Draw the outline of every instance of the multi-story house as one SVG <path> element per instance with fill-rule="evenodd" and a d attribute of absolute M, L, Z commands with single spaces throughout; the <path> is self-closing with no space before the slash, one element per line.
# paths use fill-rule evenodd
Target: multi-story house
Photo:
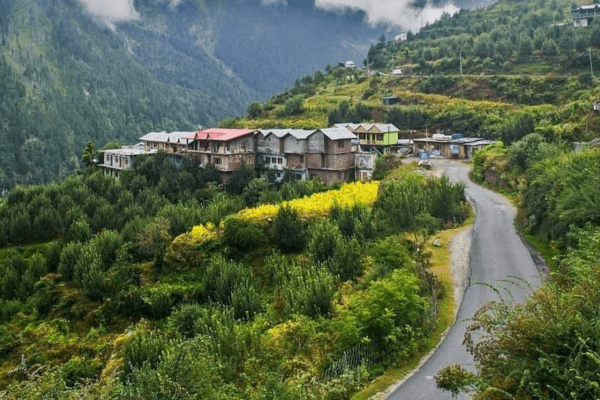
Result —
<path fill-rule="evenodd" d="M 182 138 L 190 140 L 185 152 L 197 158 L 201 167 L 211 164 L 221 173 L 221 179 L 224 183 L 228 180 L 232 173 L 238 170 L 245 165 L 254 168 L 256 165 L 256 154 L 254 137 L 259 131 L 255 130 L 241 129 L 226 129 L 214 128 L 196 132 Z"/>
<path fill-rule="evenodd" d="M 268 130 L 261 130 L 255 135 L 256 145 L 256 166 L 263 171 L 267 169 L 274 170 L 277 178 L 279 180 L 283 177 L 284 171 L 287 167 L 287 160 L 284 151 L 284 137 L 291 131 L 288 129 L 272 129 Z"/>
<path fill-rule="evenodd" d="M 384 154 L 392 152 L 393 153 L 397 152 L 398 148 L 399 129 L 392 124 L 353 124 L 345 123 L 343 124 L 337 124 L 334 126 L 341 128 L 346 128 L 358 137 L 361 150 L 366 152 L 375 151 Z"/>
<path fill-rule="evenodd" d="M 164 132 L 152 132 L 147 134 L 140 138 L 141 143 L 144 145 L 144 149 L 149 150 L 153 149 L 162 150 L 169 154 L 181 154 L 185 151 L 190 140 L 184 138 L 194 134 L 194 132 L 176 132 L 168 133 Z"/>
<path fill-rule="evenodd" d="M 155 149 L 145 150 L 142 146 L 136 145 L 137 146 L 124 147 L 119 149 L 105 150 L 100 151 L 103 157 L 103 161 L 99 166 L 103 171 L 105 175 L 114 177 L 118 179 L 122 171 L 132 168 L 134 163 L 135 158 L 141 155 L 154 154 L 158 151 Z"/>
<path fill-rule="evenodd" d="M 355 158 L 355 153 L 352 148 L 352 140 L 356 140 L 356 136 L 346 128 L 329 128 L 315 131 L 308 136 L 306 146 L 305 163 L 310 178 L 314 177 L 318 177 L 326 183 L 330 183 L 350 180 L 354 178 Z"/>

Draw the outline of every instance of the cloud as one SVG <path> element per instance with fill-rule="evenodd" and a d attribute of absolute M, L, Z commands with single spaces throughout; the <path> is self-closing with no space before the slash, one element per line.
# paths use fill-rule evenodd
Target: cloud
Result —
<path fill-rule="evenodd" d="M 139 19 L 140 17 L 135 8 L 132 0 L 79 0 L 80 2 L 89 13 L 99 18 L 113 26 L 114 23 L 135 20 Z"/>
<path fill-rule="evenodd" d="M 414 0 L 316 0 L 316 6 L 325 9 L 331 9 L 350 8 L 363 10 L 367 16 L 368 22 L 374 25 L 376 24 L 383 23 L 401 27 L 407 30 L 417 32 L 422 26 L 440 19 L 444 13 L 453 14 L 457 13 L 461 9 L 452 4 L 448 4 L 436 6 L 428 2 L 422 7 L 414 8 Z M 439 4 L 440 0 L 434 3 Z"/>

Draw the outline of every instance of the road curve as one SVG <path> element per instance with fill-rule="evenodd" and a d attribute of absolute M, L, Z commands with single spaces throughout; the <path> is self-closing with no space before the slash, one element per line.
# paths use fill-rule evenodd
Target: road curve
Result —
<path fill-rule="evenodd" d="M 470 282 L 465 291 L 458 313 L 457 323 L 452 327 L 447 336 L 428 360 L 410 377 L 387 396 L 387 400 L 454 400 L 450 393 L 437 388 L 433 378 L 441 368 L 449 364 L 460 364 L 474 371 L 473 359 L 462 344 L 464 334 L 469 318 L 489 300 L 498 300 L 497 294 L 488 286 L 477 283 L 487 283 L 501 289 L 503 296 L 511 296 L 518 301 L 522 301 L 527 295 L 528 291 L 520 285 L 513 284 L 504 280 L 514 281 L 520 278 L 535 287 L 541 285 L 541 277 L 529 252 L 514 229 L 515 210 L 505 198 L 473 183 L 468 178 L 469 168 L 461 163 L 441 160 L 437 160 L 433 162 L 437 168 L 441 168 L 452 182 L 461 181 L 466 183 L 466 194 L 475 206 L 476 214 L 473 230 L 470 257 Z M 464 394 L 457 399 L 469 399 Z"/>

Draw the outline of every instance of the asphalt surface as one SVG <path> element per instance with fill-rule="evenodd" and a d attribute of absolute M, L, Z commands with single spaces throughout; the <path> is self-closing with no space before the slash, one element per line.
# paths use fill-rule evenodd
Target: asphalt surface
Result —
<path fill-rule="evenodd" d="M 513 223 L 516 211 L 504 197 L 470 182 L 468 178 L 469 168 L 461 163 L 435 159 L 434 164 L 437 168 L 441 168 L 451 181 L 462 181 L 466 183 L 466 194 L 475 206 L 476 217 L 473 229 L 470 257 L 470 282 L 465 292 L 458 314 L 457 322 L 435 352 L 416 372 L 393 391 L 386 399 L 393 400 L 454 400 L 451 394 L 436 387 L 434 377 L 440 369 L 450 364 L 459 364 L 474 371 L 473 359 L 462 344 L 469 318 L 489 300 L 498 300 L 498 296 L 487 283 L 499 289 L 502 296 L 511 297 L 521 303 L 531 291 L 526 286 L 538 287 L 541 283 L 541 277 L 529 252 L 514 229 Z M 457 399 L 469 399 L 464 395 L 460 395 Z M 520 279 L 528 283 L 516 284 Z"/>

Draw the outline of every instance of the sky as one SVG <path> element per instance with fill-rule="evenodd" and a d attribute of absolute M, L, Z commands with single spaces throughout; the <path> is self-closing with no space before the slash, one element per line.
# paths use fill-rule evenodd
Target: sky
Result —
<path fill-rule="evenodd" d="M 307 4 L 308 9 L 313 6 L 328 10 L 344 8 L 350 8 L 364 11 L 368 22 L 373 25 L 383 23 L 402 28 L 406 31 L 411 30 L 414 34 L 423 26 L 439 19 L 444 12 L 451 14 L 457 13 L 461 9 L 450 2 L 452 0 L 262 0 L 262 6 L 290 1 L 290 6 L 300 4 Z M 132 0 L 79 0 L 90 13 L 100 18 L 114 27 L 114 23 L 139 19 L 140 17 L 135 8 Z M 182 0 L 170 0 L 174 7 Z M 415 8 L 413 4 L 418 4 L 420 8 Z"/>

